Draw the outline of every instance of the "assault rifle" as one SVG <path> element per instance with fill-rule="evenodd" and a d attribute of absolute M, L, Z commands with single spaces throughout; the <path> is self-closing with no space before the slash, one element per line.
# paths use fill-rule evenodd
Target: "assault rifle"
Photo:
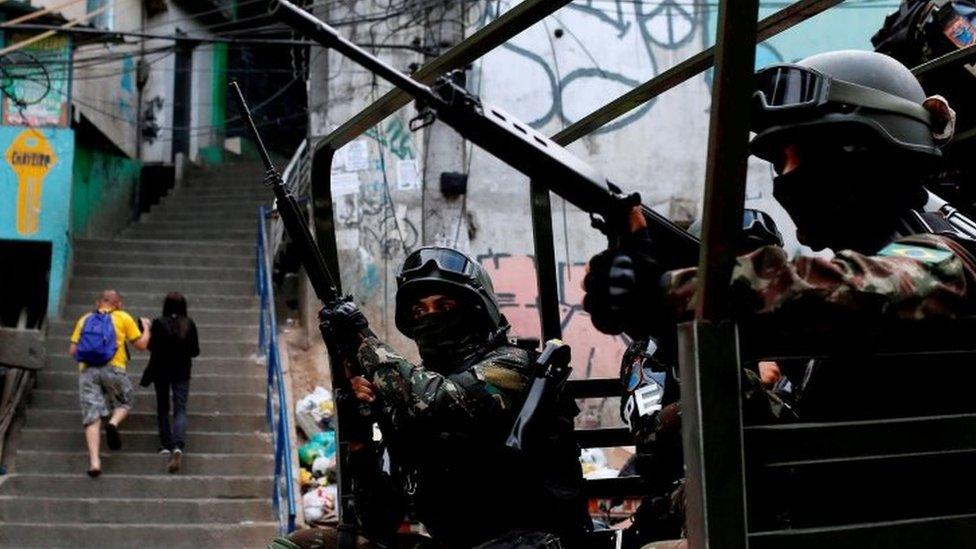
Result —
<path fill-rule="evenodd" d="M 498 108 L 486 104 L 453 81 L 449 76 L 440 78 L 433 86 L 427 86 L 398 71 L 342 36 L 333 28 L 287 0 L 271 0 L 269 8 L 271 13 L 300 33 L 327 48 L 332 48 L 368 70 L 378 75 L 416 99 L 419 115 L 411 123 L 411 129 L 417 129 L 440 119 L 470 141 L 590 214 L 594 225 L 606 234 L 612 246 L 629 231 L 628 220 L 631 209 L 641 202 L 637 193 L 626 195 L 591 166 L 545 136 Z M 642 206 L 650 236 L 661 253 L 657 260 L 664 269 L 687 267 L 696 264 L 699 257 L 699 240 L 651 209 Z"/>
<path fill-rule="evenodd" d="M 338 293 L 335 279 L 329 269 L 308 228 L 306 219 L 294 195 L 284 184 L 281 176 L 273 164 L 253 121 L 251 114 L 238 84 L 232 81 L 233 96 L 238 105 L 240 114 L 253 138 L 266 171 L 264 182 L 275 194 L 278 213 L 290 238 L 294 243 L 315 293 L 325 305 L 343 299 Z M 337 451 L 336 467 L 337 489 L 338 545 L 340 549 L 354 548 L 356 544 L 356 526 L 352 519 L 354 511 L 353 506 L 352 477 L 342 474 L 349 471 L 350 433 L 349 412 L 365 413 L 351 392 L 345 369 L 351 357 L 345 357 L 339 351 L 337 342 L 324 338 L 327 349 L 336 408 L 333 424 L 336 433 Z"/>

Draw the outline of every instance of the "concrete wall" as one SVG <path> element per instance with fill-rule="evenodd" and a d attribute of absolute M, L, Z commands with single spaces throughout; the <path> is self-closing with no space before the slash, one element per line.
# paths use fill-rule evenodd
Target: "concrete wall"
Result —
<path fill-rule="evenodd" d="M 152 109 L 162 130 L 156 138 L 143 142 L 143 162 L 169 163 L 172 155 L 173 102 L 174 92 L 175 54 L 156 54 L 149 56 L 150 68 L 150 77 L 143 91 L 143 112 Z M 200 162 L 199 148 L 219 146 L 212 118 L 213 90 L 214 45 L 205 44 L 195 47 L 192 57 L 192 102 L 190 114 L 191 137 L 190 144 L 190 160 Z M 168 11 L 147 21 L 153 33 L 171 35 L 178 31 L 197 36 L 206 33 L 206 29 L 193 19 L 188 19 L 187 13 L 170 3 Z M 172 43 L 172 41 L 147 40 L 147 50 Z"/>
<path fill-rule="evenodd" d="M 128 157 L 91 148 L 82 143 L 78 143 L 75 149 L 75 156 L 72 179 L 71 214 L 70 230 L 73 236 L 85 238 L 112 237 L 131 221 L 135 190 L 139 184 L 140 162 Z"/>
<path fill-rule="evenodd" d="M 415 110 L 411 105 L 395 114 L 350 146 L 354 162 L 337 163 L 333 196 L 337 204 L 337 222 L 344 286 L 363 303 L 375 326 L 404 350 L 413 349 L 392 327 L 394 272 L 404 255 L 402 250 L 426 242 L 453 244 L 455 239 L 490 270 L 507 316 L 521 335 L 538 335 L 537 302 L 526 179 L 486 153 L 470 147 L 455 171 L 470 172 L 468 199 L 439 202 L 437 214 L 457 228 L 435 238 L 423 233 L 425 215 L 421 186 L 438 186 L 439 175 L 426 170 L 440 150 L 425 151 L 426 135 L 405 130 Z M 574 2 L 474 64 L 467 85 L 483 97 L 550 135 L 624 92 L 713 44 L 715 3 L 629 0 Z M 569 147 L 625 189 L 641 191 L 645 202 L 676 221 L 688 223 L 700 212 L 711 88 L 708 74 L 698 76 Z M 576 375 L 616 375 L 624 341 L 597 333 L 580 307 L 580 285 L 586 260 L 607 245 L 603 237 L 591 228 L 587 216 L 554 197 L 555 248 L 560 265 L 560 303 L 566 340 L 573 344 Z M 829 15 L 823 15 L 760 47 L 759 64 L 840 48 L 870 48 L 869 39 L 891 7 L 856 2 Z M 337 126 L 388 87 L 332 52 L 314 63 L 310 97 L 312 135 L 320 135 Z M 748 205 L 767 209 L 789 234 L 793 226 L 771 198 L 769 166 L 754 161 L 750 170 Z M 469 34 L 512 6 L 512 2 L 485 2 L 474 5 L 466 15 Z M 417 54 L 379 50 L 380 55 L 400 69 L 421 58 Z M 370 27 L 352 25 L 342 30 L 356 41 L 371 42 Z M 384 38 L 391 43 L 406 43 L 423 32 L 415 27 Z M 332 20 L 341 20 L 345 14 L 332 10 Z M 795 250 L 798 246 L 790 234 L 788 246 Z M 363 5 L 360 13 L 376 12 Z"/>
<path fill-rule="evenodd" d="M 75 109 L 94 123 L 121 151 L 134 158 L 137 154 L 138 96 L 136 85 L 136 67 L 139 49 L 136 45 L 91 43 L 84 45 L 88 40 L 81 38 L 78 42 L 74 57 L 72 101 Z M 106 12 L 101 22 L 105 22 L 109 29 L 122 31 L 137 30 L 141 25 L 142 9 L 140 0 L 117 0 Z M 89 2 L 79 2 L 59 10 L 66 19 L 73 19 L 86 16 Z M 34 4 L 45 6 L 57 7 L 64 2 L 45 0 Z M 118 56 L 113 60 L 108 59 L 113 56 Z"/>

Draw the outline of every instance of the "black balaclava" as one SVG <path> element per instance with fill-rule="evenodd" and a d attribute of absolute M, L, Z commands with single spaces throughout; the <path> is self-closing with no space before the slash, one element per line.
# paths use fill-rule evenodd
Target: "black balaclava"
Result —
<path fill-rule="evenodd" d="M 457 308 L 451 311 L 428 314 L 415 321 L 413 335 L 425 368 L 444 374 L 454 373 L 467 367 L 470 361 L 482 353 L 490 343 L 491 335 L 483 318 L 464 303 L 459 302 Z"/>
<path fill-rule="evenodd" d="M 868 254 L 874 253 L 889 241 L 899 225 L 901 215 L 917 204 L 921 187 L 912 169 L 891 156 L 891 151 L 847 150 L 839 148 L 829 152 L 819 151 L 801 158 L 801 164 L 788 173 L 774 177 L 774 196 L 791 216 L 797 227 L 797 235 L 800 242 L 816 250 L 830 248 L 835 250 L 848 249 Z"/>

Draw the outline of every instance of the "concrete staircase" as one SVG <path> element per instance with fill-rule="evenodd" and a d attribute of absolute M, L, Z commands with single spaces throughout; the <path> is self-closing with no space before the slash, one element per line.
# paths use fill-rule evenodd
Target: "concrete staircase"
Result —
<path fill-rule="evenodd" d="M 257 164 L 243 163 L 192 173 L 186 186 L 174 191 L 115 240 L 84 240 L 76 242 L 74 271 L 63 319 L 51 323 L 48 333 L 49 367 L 41 371 L 16 446 L 11 474 L 0 478 L 0 547 L 264 547 L 277 532 L 271 505 L 273 461 L 264 415 L 266 374 L 263 366 L 256 362 L 258 309 L 254 291 L 254 244 L 258 205 L 269 201 L 270 193 L 260 185 L 263 169 Z M 123 426 L 123 449 L 110 454 L 103 444 L 103 475 L 94 481 L 86 476 L 87 461 L 78 405 L 77 364 L 66 354 L 73 321 L 90 308 L 97 291 L 113 287 L 122 293 L 125 309 L 135 316 L 158 317 L 166 291 L 183 291 L 201 337 L 201 355 L 194 362 L 189 403 L 187 450 L 180 475 L 165 472 L 166 458 L 155 453 L 159 445 L 156 429 L 154 393 L 137 385 L 149 355 L 135 350 L 128 370 L 138 393 L 132 414 Z"/>

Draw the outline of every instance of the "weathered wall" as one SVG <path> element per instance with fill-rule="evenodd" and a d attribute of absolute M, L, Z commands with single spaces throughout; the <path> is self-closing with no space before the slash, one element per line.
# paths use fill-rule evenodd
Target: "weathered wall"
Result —
<path fill-rule="evenodd" d="M 504 311 L 520 335 L 538 335 L 537 302 L 526 179 L 484 152 L 469 147 L 459 170 L 470 172 L 468 197 L 439 204 L 436 213 L 425 208 L 420 186 L 439 186 L 439 174 L 428 170 L 439 150 L 425 147 L 426 133 L 410 133 L 405 126 L 416 110 L 411 106 L 396 113 L 340 154 L 333 186 L 344 286 L 355 294 L 379 330 L 406 349 L 411 348 L 392 327 L 394 273 L 406 250 L 424 241 L 463 245 L 491 271 Z M 667 0 L 589 0 L 569 5 L 474 64 L 468 79 L 469 89 L 550 135 L 620 94 L 712 44 L 716 4 Z M 622 188 L 641 191 L 644 201 L 676 221 L 689 222 L 700 212 L 710 99 L 709 74 L 698 76 L 569 147 L 601 169 Z M 560 262 L 560 299 L 565 339 L 573 344 L 576 375 L 615 375 L 624 341 L 597 333 L 580 307 L 580 287 L 585 261 L 607 244 L 585 216 L 556 197 L 553 203 L 556 254 Z M 795 59 L 820 51 L 852 47 L 863 49 L 891 6 L 875 7 L 855 1 L 831 14 L 823 15 L 762 46 L 757 64 Z M 314 61 L 310 100 L 312 135 L 321 135 L 337 126 L 388 87 L 332 52 L 327 65 Z M 788 233 L 793 226 L 771 198 L 769 167 L 756 161 L 750 166 L 749 205 L 768 210 Z M 491 20 L 514 2 L 482 2 L 468 10 L 468 34 Z M 372 42 L 378 25 L 350 25 L 342 29 L 357 42 Z M 416 54 L 378 50 L 382 57 L 402 69 L 421 58 Z M 439 225 L 455 226 L 454 232 L 425 236 L 422 218 L 432 215 L 441 217 Z M 388 43 L 406 43 L 423 32 L 416 26 L 383 37 Z M 349 15 L 333 5 L 329 14 L 334 22 Z M 360 2 L 360 13 L 383 11 Z M 789 248 L 798 247 L 789 234 Z M 378 28 L 397 28 L 394 22 Z"/>
<path fill-rule="evenodd" d="M 76 148 L 72 179 L 71 212 L 71 232 L 76 237 L 86 238 L 109 237 L 113 236 L 130 222 L 132 217 L 133 194 L 139 183 L 140 164 L 131 158 L 91 148 L 82 143 L 78 143 Z"/>
<path fill-rule="evenodd" d="M 143 116 L 150 112 L 160 129 L 157 135 L 144 141 L 142 145 L 143 162 L 169 163 L 172 157 L 174 82 L 176 56 L 171 53 L 149 54 L 149 79 L 143 91 L 142 106 Z M 214 44 L 201 44 L 193 50 L 191 71 L 193 96 L 190 112 L 190 161 L 200 162 L 200 148 L 220 146 L 217 128 L 212 127 Z M 167 11 L 146 21 L 154 34 L 169 35 L 181 32 L 196 36 L 207 35 L 206 29 L 171 2 Z M 147 50 L 174 44 L 168 40 L 146 40 Z"/>
<path fill-rule="evenodd" d="M 81 38 L 74 54 L 72 101 L 75 108 L 95 124 L 120 150 L 133 157 L 137 155 L 137 143 L 138 97 L 135 72 L 139 49 L 136 45 L 118 44 L 108 45 Z M 116 0 L 98 20 L 85 20 L 84 24 L 97 24 L 113 30 L 127 31 L 139 29 L 141 25 L 142 9 L 140 0 Z M 84 16 L 92 2 L 78 2 L 60 9 L 63 3 L 55 0 L 44 0 L 33 3 L 44 6 L 54 7 L 68 19 L 76 19 Z"/>
<path fill-rule="evenodd" d="M 0 163 L 0 239 L 49 241 L 52 245 L 47 314 L 50 319 L 57 315 L 66 287 L 66 279 L 71 256 L 71 248 L 68 238 L 72 164 L 74 144 L 74 133 L 71 129 L 57 128 L 31 128 L 19 126 L 0 126 L 0 153 L 3 159 Z M 14 264 L 6 268 L 17 268 Z"/>

